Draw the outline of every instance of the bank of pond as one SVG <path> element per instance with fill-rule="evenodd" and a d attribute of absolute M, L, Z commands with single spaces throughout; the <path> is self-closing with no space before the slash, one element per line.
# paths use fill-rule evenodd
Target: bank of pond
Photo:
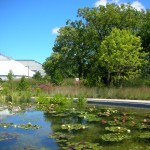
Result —
<path fill-rule="evenodd" d="M 31 103 L 19 105 L 15 105 L 10 103 L 7 103 L 0 106 L 0 149 L 3 150 L 7 149 L 8 150 L 25 150 L 76 150 L 116 150 L 144 150 L 142 149 L 149 150 L 150 148 L 150 109 L 128 107 L 121 107 L 98 105 L 100 106 L 92 105 L 87 105 L 84 107 L 78 107 L 76 103 L 72 106 L 64 106 L 56 104 L 51 104 Z"/>

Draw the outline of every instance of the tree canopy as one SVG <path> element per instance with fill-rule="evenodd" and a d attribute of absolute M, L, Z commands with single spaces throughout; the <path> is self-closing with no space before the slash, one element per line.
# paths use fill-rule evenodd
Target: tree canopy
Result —
<path fill-rule="evenodd" d="M 43 65 L 44 68 L 47 74 L 51 76 L 52 81 L 56 80 L 56 77 L 60 79 L 71 77 L 78 77 L 85 80 L 87 84 L 91 86 L 99 84 L 101 82 L 107 85 L 109 85 L 112 80 L 121 78 L 122 79 L 126 79 L 132 77 L 134 72 L 140 75 L 139 70 L 141 70 L 143 66 L 147 62 L 146 57 L 148 57 L 149 49 L 149 29 L 150 31 L 149 21 L 150 11 L 139 11 L 134 8 L 129 4 L 124 4 L 120 5 L 108 3 L 106 6 L 102 6 L 91 8 L 86 7 L 78 9 L 77 18 L 75 21 L 68 20 L 65 26 L 60 29 L 53 48 L 53 52 L 50 57 L 47 58 Z"/>

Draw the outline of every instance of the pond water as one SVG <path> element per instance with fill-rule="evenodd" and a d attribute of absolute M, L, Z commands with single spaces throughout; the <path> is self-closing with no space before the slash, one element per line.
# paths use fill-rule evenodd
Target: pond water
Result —
<path fill-rule="evenodd" d="M 150 110 L 148 109 L 125 108 L 121 107 L 101 106 L 96 107 L 94 106 L 90 106 L 85 110 L 78 110 L 74 108 L 64 109 L 48 110 L 46 106 L 42 106 L 38 107 L 28 107 L 10 106 L 4 106 L 0 107 L 0 150 L 64 150 L 83 150 L 87 149 L 94 150 L 127 150 L 150 150 Z"/>

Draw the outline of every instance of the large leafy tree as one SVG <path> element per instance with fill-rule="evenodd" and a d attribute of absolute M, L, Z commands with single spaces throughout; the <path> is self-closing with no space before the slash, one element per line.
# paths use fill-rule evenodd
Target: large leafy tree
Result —
<path fill-rule="evenodd" d="M 144 17 L 141 29 L 139 34 L 141 37 L 142 44 L 143 48 L 144 51 L 148 53 L 147 58 L 147 59 L 149 63 L 146 65 L 145 66 L 144 72 L 147 74 L 145 75 L 149 74 L 150 76 L 150 10 L 147 10 Z"/>
<path fill-rule="evenodd" d="M 53 48 L 53 51 L 58 53 L 61 54 L 62 58 L 62 62 L 65 66 L 65 68 L 68 68 L 68 76 L 72 75 L 77 77 L 82 78 L 84 77 L 87 69 L 86 65 L 87 65 L 89 60 L 91 51 L 90 52 L 89 45 L 89 40 L 87 36 L 88 35 L 87 30 L 84 24 L 81 20 L 77 20 L 73 22 L 69 21 L 67 21 L 67 25 L 64 27 L 60 29 L 59 34 L 56 39 L 55 44 Z"/>
<path fill-rule="evenodd" d="M 87 80 L 90 85 L 96 85 L 102 79 L 103 82 L 108 84 L 110 81 L 111 77 L 119 76 L 115 73 L 109 73 L 108 67 L 102 63 L 99 63 L 100 61 L 98 56 L 102 55 L 104 51 L 101 45 L 104 41 L 105 37 L 109 36 L 114 28 L 120 29 L 119 32 L 122 30 L 127 30 L 134 35 L 141 35 L 142 39 L 142 45 L 145 51 L 144 45 L 149 44 L 148 43 L 148 38 L 142 35 L 141 28 L 143 32 L 148 25 L 148 23 L 143 24 L 143 22 L 145 15 L 149 16 L 148 14 L 143 11 L 139 11 L 134 8 L 129 4 L 124 5 L 124 4 L 120 5 L 114 4 L 108 4 L 105 6 L 101 6 L 93 8 L 87 8 L 89 7 L 83 8 L 78 10 L 78 16 L 77 20 L 73 21 L 67 21 L 66 25 L 60 29 L 53 48 L 53 52 L 51 56 L 47 59 L 43 65 L 45 70 L 51 77 L 51 79 L 57 78 L 59 73 L 63 78 L 72 77 L 77 77 L 82 78 Z M 146 44 L 144 42 L 146 38 L 147 40 Z M 140 53 L 138 50 L 138 54 Z"/>
<path fill-rule="evenodd" d="M 139 73 L 142 66 L 147 61 L 144 59 L 147 53 L 141 52 L 142 48 L 141 46 L 140 37 L 137 37 L 130 32 L 131 31 L 116 29 L 118 28 L 114 28 L 109 36 L 106 36 L 104 40 L 102 41 L 99 52 L 99 60 L 102 66 L 104 66 L 107 70 L 108 75 L 107 78 L 107 83 L 109 84 L 111 80 L 115 81 L 120 84 L 120 80 L 121 81 L 124 79 L 128 79 L 134 77 Z"/>

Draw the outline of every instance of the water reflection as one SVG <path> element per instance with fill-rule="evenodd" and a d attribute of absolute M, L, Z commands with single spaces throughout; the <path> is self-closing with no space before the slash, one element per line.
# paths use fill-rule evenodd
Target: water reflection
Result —
<path fill-rule="evenodd" d="M 0 115 L 0 122 L 8 123 L 12 123 L 16 125 L 31 123 L 42 127 L 38 129 L 33 129 L 27 130 L 19 128 L 15 128 L 14 126 L 11 126 L 7 128 L 0 127 L 0 150 L 22 150 L 26 149 L 31 150 L 42 150 L 40 149 L 48 150 L 50 149 L 55 150 L 59 150 L 59 148 L 57 144 L 54 139 L 50 139 L 48 135 L 52 132 L 51 127 L 51 123 L 50 121 L 46 121 L 44 117 L 44 112 L 42 111 L 37 111 L 32 109 L 24 108 L 24 110 L 23 110 L 17 106 L 9 108 L 4 107 L 3 110 L 1 108 Z M 11 134 L 11 139 L 8 140 L 8 137 L 4 137 L 6 136 L 10 136 Z M 16 135 L 17 133 L 17 136 L 13 136 Z M 3 141 L 2 139 L 3 137 Z"/>

